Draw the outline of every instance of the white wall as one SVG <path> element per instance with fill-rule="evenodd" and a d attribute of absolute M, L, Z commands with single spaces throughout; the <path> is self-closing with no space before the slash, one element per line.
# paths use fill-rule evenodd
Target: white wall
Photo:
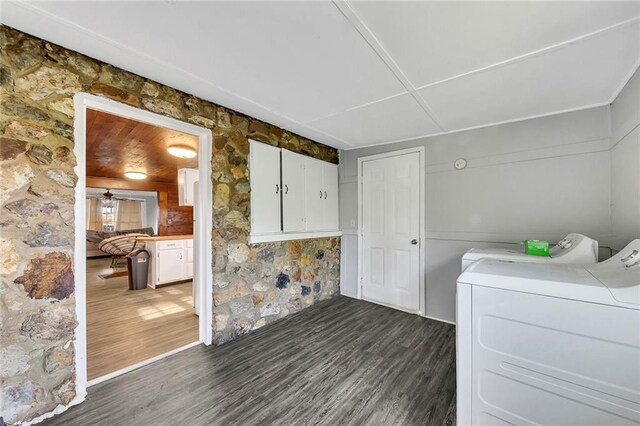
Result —
<path fill-rule="evenodd" d="M 604 246 L 611 241 L 610 197 L 611 191 L 610 125 L 608 106 L 581 111 L 389 145 L 344 151 L 340 168 L 340 223 L 344 233 L 341 290 L 345 295 L 356 295 L 357 268 L 350 262 L 357 262 L 357 157 L 424 145 L 426 152 L 426 315 L 449 321 L 455 320 L 455 283 L 460 270 L 460 257 L 468 248 L 506 246 L 528 238 L 546 239 L 554 243 L 570 232 L 580 232 L 600 240 Z M 459 157 L 469 161 L 466 169 L 457 172 L 452 164 Z"/>
<path fill-rule="evenodd" d="M 618 250 L 622 248 L 632 240 L 640 237 L 640 70 L 637 71 L 612 104 L 611 109 L 612 134 L 611 141 L 612 145 L 611 152 L 611 216 L 614 239 L 613 246 Z"/>

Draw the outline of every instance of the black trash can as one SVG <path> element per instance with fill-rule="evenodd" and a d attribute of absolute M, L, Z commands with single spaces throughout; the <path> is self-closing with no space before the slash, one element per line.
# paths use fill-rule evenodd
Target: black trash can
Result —
<path fill-rule="evenodd" d="M 149 260 L 150 255 L 148 251 L 144 249 L 139 249 L 132 252 L 126 256 L 128 269 L 129 287 L 130 290 L 139 290 L 144 289 L 147 287 Z"/>

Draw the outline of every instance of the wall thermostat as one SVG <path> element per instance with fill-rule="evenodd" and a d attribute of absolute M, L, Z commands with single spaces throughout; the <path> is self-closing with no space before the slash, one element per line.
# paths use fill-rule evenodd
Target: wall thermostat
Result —
<path fill-rule="evenodd" d="M 467 161 L 465 159 L 459 158 L 461 159 L 457 159 L 454 163 L 454 168 L 458 170 L 460 170 L 464 169 L 467 165 Z"/>

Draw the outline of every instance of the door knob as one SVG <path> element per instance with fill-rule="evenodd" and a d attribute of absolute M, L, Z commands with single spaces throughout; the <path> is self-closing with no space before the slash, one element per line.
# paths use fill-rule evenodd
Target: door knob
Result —
<path fill-rule="evenodd" d="M 412 241 L 411 239 L 411 243 L 412 245 L 416 245 L 418 244 L 418 240 L 417 239 L 413 239 Z"/>

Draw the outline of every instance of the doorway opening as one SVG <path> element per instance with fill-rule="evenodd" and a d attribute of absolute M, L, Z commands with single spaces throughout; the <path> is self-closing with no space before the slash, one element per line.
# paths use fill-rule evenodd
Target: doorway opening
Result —
<path fill-rule="evenodd" d="M 74 99 L 76 108 L 75 131 L 78 184 L 76 188 L 76 247 L 74 261 L 76 280 L 76 308 L 79 325 L 76 330 L 76 375 L 77 399 L 84 399 L 87 387 L 200 343 L 211 344 L 212 322 L 211 253 L 211 132 L 206 129 L 88 94 L 78 94 Z"/>
<path fill-rule="evenodd" d="M 425 201 L 424 194 L 425 182 L 424 151 L 423 147 L 402 150 L 358 158 L 358 281 L 357 294 L 358 298 L 408 312 L 424 316 L 426 305 L 426 296 L 424 271 L 425 255 Z"/>

